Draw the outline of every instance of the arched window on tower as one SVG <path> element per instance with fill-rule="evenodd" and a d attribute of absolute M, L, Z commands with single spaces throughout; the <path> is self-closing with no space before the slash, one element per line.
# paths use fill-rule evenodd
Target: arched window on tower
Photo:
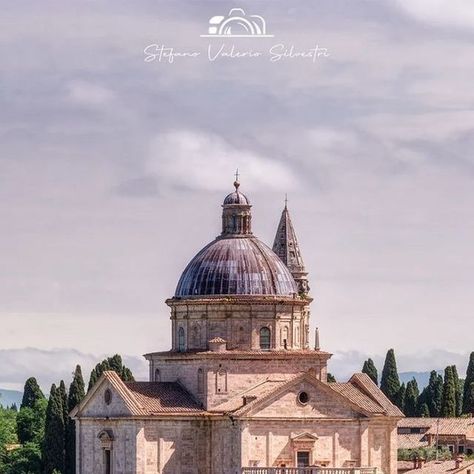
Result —
<path fill-rule="evenodd" d="M 200 367 L 197 372 L 197 391 L 200 395 L 201 394 L 204 392 L 204 374 L 202 369 Z"/>
<path fill-rule="evenodd" d="M 178 331 L 178 351 L 183 352 L 185 351 L 185 335 L 184 328 L 182 327 L 180 327 Z"/>
<path fill-rule="evenodd" d="M 271 348 L 270 333 L 270 329 L 266 327 L 262 327 L 260 330 L 260 348 L 263 350 L 268 350 Z"/>
<path fill-rule="evenodd" d="M 160 371 L 157 367 L 157 369 L 155 369 L 154 377 L 154 381 L 157 382 L 161 382 L 161 376 Z"/>

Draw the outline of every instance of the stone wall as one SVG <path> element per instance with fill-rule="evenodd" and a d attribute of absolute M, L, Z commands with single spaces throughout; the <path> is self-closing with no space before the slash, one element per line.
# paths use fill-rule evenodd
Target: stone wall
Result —
<path fill-rule="evenodd" d="M 228 349 L 251 350 L 260 350 L 259 330 L 263 327 L 268 327 L 271 332 L 271 349 L 278 349 L 297 350 L 309 347 L 309 308 L 307 300 L 298 299 L 283 301 L 266 301 L 258 302 L 258 298 L 254 298 L 254 302 L 247 304 L 235 304 L 216 301 L 209 301 L 204 305 L 202 301 L 170 299 L 166 302 L 171 308 L 172 330 L 172 350 L 207 350 L 209 340 L 218 337 L 226 339 Z M 184 348 L 179 345 L 179 332 L 181 328 L 184 332 Z"/>
<path fill-rule="evenodd" d="M 327 356 L 319 356 L 317 352 L 309 351 L 307 356 L 280 355 L 259 358 L 255 355 L 251 358 L 226 358 L 224 352 L 215 357 L 205 355 L 182 359 L 157 356 L 152 356 L 150 362 L 150 376 L 153 381 L 157 369 L 159 370 L 160 380 L 170 382 L 179 380 L 188 391 L 201 401 L 206 409 L 212 408 L 247 389 L 267 379 L 280 379 L 313 369 L 317 378 L 323 381 L 327 380 L 326 362 Z M 204 382 L 202 391 L 198 391 L 198 369 L 203 371 Z"/>

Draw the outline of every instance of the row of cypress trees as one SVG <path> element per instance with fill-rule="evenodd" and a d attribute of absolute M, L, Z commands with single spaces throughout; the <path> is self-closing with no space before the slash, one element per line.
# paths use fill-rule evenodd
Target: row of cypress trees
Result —
<path fill-rule="evenodd" d="M 18 440 L 22 447 L 18 449 L 16 458 L 25 458 L 21 465 L 28 465 L 28 474 L 75 474 L 75 442 L 76 438 L 74 421 L 69 418 L 69 413 L 85 398 L 85 386 L 81 368 L 77 364 L 68 392 L 62 379 L 58 385 L 52 384 L 48 400 L 44 395 L 35 378 L 31 377 L 26 381 L 20 409 L 16 415 L 16 427 Z M 114 355 L 97 364 L 92 370 L 89 380 L 88 390 L 95 384 L 105 370 L 115 370 L 124 381 L 134 381 L 132 371 L 124 365 L 120 355 Z M 7 467 L 7 473 L 27 472 L 12 465 Z"/>
<path fill-rule="evenodd" d="M 74 373 L 72 382 L 67 393 L 64 381 L 60 381 L 59 386 L 52 384 L 44 416 L 44 428 L 39 428 L 40 431 L 23 429 L 20 421 L 25 415 L 21 414 L 34 413 L 33 419 L 41 420 L 42 416 L 39 409 L 46 404 L 46 399 L 34 376 L 26 380 L 21 407 L 17 419 L 19 443 L 25 444 L 33 441 L 40 445 L 43 470 L 45 474 L 56 472 L 67 474 L 75 474 L 75 428 L 73 420 L 69 418 L 68 413 L 85 397 L 84 382 L 80 365 L 77 365 Z"/>
<path fill-rule="evenodd" d="M 417 416 L 426 417 L 458 417 L 463 415 L 474 414 L 474 351 L 470 356 L 465 379 L 460 379 L 455 365 L 445 367 L 444 378 L 436 370 L 431 371 L 428 385 L 420 392 L 416 379 L 414 378 L 406 384 L 400 382 L 394 350 L 390 348 L 386 356 L 379 387 L 389 399 L 403 411 L 406 416 L 413 417 Z M 373 360 L 369 358 L 363 365 L 362 372 L 367 374 L 378 386 L 378 373 Z"/>

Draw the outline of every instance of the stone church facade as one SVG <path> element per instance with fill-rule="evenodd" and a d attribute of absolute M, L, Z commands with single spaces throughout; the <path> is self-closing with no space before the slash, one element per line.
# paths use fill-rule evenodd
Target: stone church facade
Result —
<path fill-rule="evenodd" d="M 175 295 L 166 301 L 171 313 L 172 346 L 170 351 L 145 354 L 149 364 L 149 382 L 124 382 L 113 372 L 105 372 L 83 401 L 70 415 L 76 420 L 77 474 L 227 474 L 276 472 L 266 468 L 280 468 L 318 466 L 329 468 L 375 468 L 385 474 L 397 474 L 397 422 L 403 415 L 365 374 L 356 374 L 346 383 L 327 383 L 327 362 L 331 354 L 320 349 L 318 333 L 314 349 L 309 344 L 310 295 L 307 275 L 287 206 L 283 210 L 272 250 L 252 234 L 251 203 L 234 182 L 235 190 L 225 198 L 222 208 L 222 234 L 199 252 L 186 267 L 178 283 Z"/>

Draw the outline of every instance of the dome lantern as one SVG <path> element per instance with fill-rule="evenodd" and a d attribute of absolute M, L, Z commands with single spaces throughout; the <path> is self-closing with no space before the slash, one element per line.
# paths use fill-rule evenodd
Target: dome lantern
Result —
<path fill-rule="evenodd" d="M 238 180 L 238 171 L 236 174 L 236 179 L 234 182 L 235 191 L 227 195 L 223 202 L 222 225 L 222 237 L 231 237 L 248 236 L 252 234 L 251 227 L 251 206 L 247 197 L 239 191 L 240 184 Z"/>

